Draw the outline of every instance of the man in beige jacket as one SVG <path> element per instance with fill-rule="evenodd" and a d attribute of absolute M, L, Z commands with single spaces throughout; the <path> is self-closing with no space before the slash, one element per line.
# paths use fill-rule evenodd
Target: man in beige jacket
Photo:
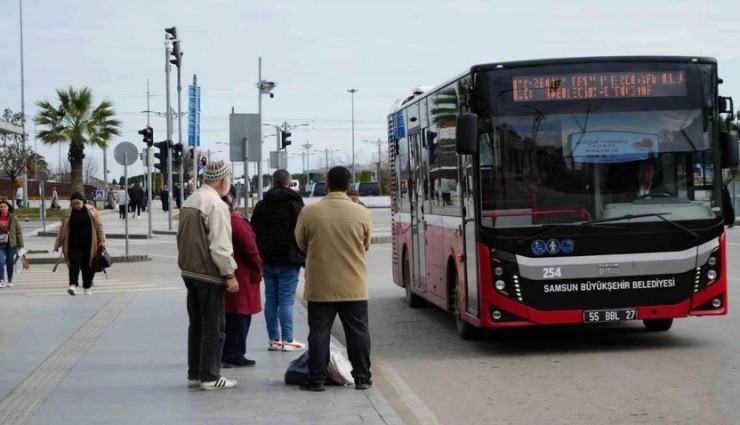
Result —
<path fill-rule="evenodd" d="M 335 316 L 339 315 L 345 331 L 349 359 L 353 367 L 352 373 L 356 389 L 367 389 L 372 385 L 370 369 L 370 338 L 368 330 L 368 302 L 367 275 L 365 253 L 370 247 L 372 221 L 369 210 L 353 202 L 347 195 L 351 180 L 351 173 L 344 167 L 334 167 L 327 173 L 327 188 L 329 193 L 318 203 L 304 207 L 299 215 L 295 231 L 296 241 L 300 249 L 306 253 L 304 299 L 308 301 L 309 347 L 309 379 L 300 388 L 312 391 L 323 391 L 330 357 L 330 332 Z"/>
<path fill-rule="evenodd" d="M 220 376 L 221 359 L 225 338 L 225 323 L 224 300 L 225 291 L 238 292 L 238 284 L 234 274 L 237 266 L 233 256 L 232 232 L 229 208 L 221 199 L 230 190 L 230 172 L 223 160 L 208 163 L 204 172 L 204 185 L 186 200 L 180 212 L 177 236 L 178 264 L 187 289 L 187 308 L 189 317 L 188 344 L 188 387 L 207 390 L 235 388 L 237 382 Z"/>

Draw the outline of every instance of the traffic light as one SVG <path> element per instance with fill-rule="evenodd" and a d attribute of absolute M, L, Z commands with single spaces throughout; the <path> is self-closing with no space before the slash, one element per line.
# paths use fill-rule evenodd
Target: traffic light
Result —
<path fill-rule="evenodd" d="M 178 143 L 173 145 L 173 162 L 175 167 L 179 169 L 180 165 L 182 161 L 183 153 L 183 145 L 180 143 Z"/>
<path fill-rule="evenodd" d="M 158 169 L 163 175 L 167 174 L 168 166 L 168 141 L 162 141 L 154 144 L 159 150 L 159 152 L 154 154 L 154 157 L 158 159 L 158 163 L 155 161 L 154 167 Z"/>
<path fill-rule="evenodd" d="M 293 142 L 288 138 L 291 136 L 291 132 L 281 130 L 282 149 L 284 149 L 289 145 Z"/>
<path fill-rule="evenodd" d="M 138 134 L 142 135 L 142 141 L 148 146 L 146 147 L 151 147 L 153 143 L 153 129 L 149 126 L 146 127 L 146 128 L 138 131 Z"/>
<path fill-rule="evenodd" d="M 170 63 L 173 64 L 179 68 L 181 65 L 182 53 L 180 49 L 180 41 L 178 38 L 177 29 L 175 26 L 170 28 L 166 28 L 165 31 L 167 33 L 172 37 L 173 49 L 170 53 L 173 57 L 170 59 Z"/>

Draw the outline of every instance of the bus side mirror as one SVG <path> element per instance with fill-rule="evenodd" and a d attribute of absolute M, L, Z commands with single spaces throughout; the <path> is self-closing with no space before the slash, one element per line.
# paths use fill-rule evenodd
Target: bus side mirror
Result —
<path fill-rule="evenodd" d="M 470 113 L 463 113 L 458 115 L 456 121 L 456 152 L 461 155 L 468 154 L 475 154 L 478 150 L 478 137 L 477 139 L 478 122 L 477 115 Z"/>
<path fill-rule="evenodd" d="M 737 132 L 733 131 L 725 132 L 725 131 L 720 132 L 721 158 L 721 168 L 730 168 L 740 166 L 740 154 L 738 145 L 739 141 Z"/>

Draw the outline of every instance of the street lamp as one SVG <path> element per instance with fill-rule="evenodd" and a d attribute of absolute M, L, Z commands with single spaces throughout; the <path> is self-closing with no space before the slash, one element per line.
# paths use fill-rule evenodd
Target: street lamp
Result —
<path fill-rule="evenodd" d="M 352 181 L 353 185 L 355 182 L 355 148 L 354 135 L 355 137 L 354 130 L 354 95 L 358 90 L 353 88 L 346 91 L 351 94 L 352 128 L 352 163 L 351 167 L 352 171 Z"/>
<path fill-rule="evenodd" d="M 261 70 L 262 58 L 259 56 L 258 75 L 258 82 L 256 85 L 258 89 L 258 113 L 260 124 L 262 120 L 262 94 L 269 94 L 270 98 L 274 97 L 272 90 L 276 87 L 276 83 L 274 82 L 263 80 Z M 262 161 L 257 161 L 258 173 L 258 200 L 262 200 L 262 187 L 263 183 L 262 168 Z M 247 169 L 247 163 L 245 159 L 245 176 Z M 261 139 L 261 125 L 259 129 L 260 133 L 260 141 Z M 247 212 L 245 205 L 245 213 Z"/>

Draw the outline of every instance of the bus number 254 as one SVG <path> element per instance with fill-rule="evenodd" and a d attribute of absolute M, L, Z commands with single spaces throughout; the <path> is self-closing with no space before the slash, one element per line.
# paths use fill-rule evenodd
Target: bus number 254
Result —
<path fill-rule="evenodd" d="M 543 269 L 543 278 L 558 278 L 562 277 L 561 271 L 561 267 L 546 267 L 544 268 Z"/>

